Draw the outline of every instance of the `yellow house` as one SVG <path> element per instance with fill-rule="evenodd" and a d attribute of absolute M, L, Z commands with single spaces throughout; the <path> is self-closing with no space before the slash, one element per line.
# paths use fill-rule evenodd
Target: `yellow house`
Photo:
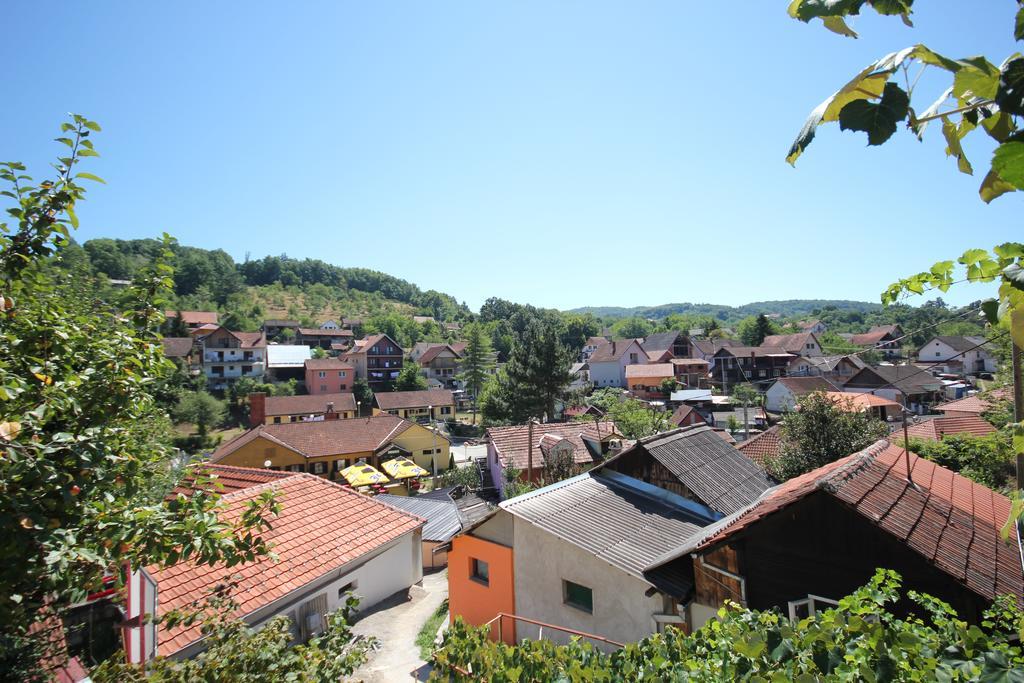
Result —
<path fill-rule="evenodd" d="M 258 425 L 221 446 L 211 457 L 211 462 L 225 465 L 309 472 L 336 480 L 338 471 L 361 460 L 375 467 L 382 461 L 399 456 L 407 457 L 430 472 L 447 470 L 450 460 L 449 441 L 443 436 L 415 423 L 390 415 L 379 415 L 374 417 Z"/>
<path fill-rule="evenodd" d="M 388 414 L 416 421 L 440 421 L 453 419 L 455 414 L 455 402 L 453 394 L 450 390 L 438 389 L 429 389 L 413 391 L 378 392 L 374 394 L 374 414 Z"/>

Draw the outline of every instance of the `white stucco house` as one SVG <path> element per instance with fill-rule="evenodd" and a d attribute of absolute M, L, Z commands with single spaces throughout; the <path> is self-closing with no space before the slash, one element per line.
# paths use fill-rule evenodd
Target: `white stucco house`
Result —
<path fill-rule="evenodd" d="M 919 348 L 918 357 L 919 362 L 943 367 L 946 372 L 969 374 L 996 372 L 997 362 L 984 345 L 986 338 L 978 336 L 936 336 Z"/>
<path fill-rule="evenodd" d="M 349 591 L 359 597 L 362 611 L 422 580 L 422 529 L 426 521 L 313 474 L 213 465 L 206 472 L 222 485 L 222 515 L 232 519 L 266 490 L 274 490 L 282 508 L 264 537 L 279 559 L 265 557 L 233 567 L 199 565 L 182 561 L 172 566 L 146 568 L 156 587 L 156 616 L 188 606 L 193 600 L 201 599 L 215 586 L 232 580 L 237 582 L 230 595 L 239 605 L 238 616 L 256 628 L 278 615 L 290 616 L 294 642 L 303 642 L 324 630 L 327 615 L 344 605 Z M 164 657 L 189 658 L 204 650 L 200 624 L 156 630 L 157 643 L 143 643 L 141 649 Z M 146 637 L 141 628 L 128 628 L 127 643 Z M 186 486 L 178 490 L 187 495 L 190 489 Z"/>
<path fill-rule="evenodd" d="M 776 413 L 781 413 L 793 410 L 796 406 L 799 398 L 815 391 L 830 392 L 841 390 L 823 377 L 812 376 L 810 377 L 786 377 L 777 379 L 767 390 L 765 396 L 765 410 Z"/>
<path fill-rule="evenodd" d="M 647 364 L 649 360 L 647 355 L 638 341 L 633 339 L 627 340 L 613 340 L 600 345 L 591 355 L 587 363 L 589 367 L 590 379 L 595 389 L 610 387 L 626 388 L 626 378 L 625 369 L 627 365 Z"/>

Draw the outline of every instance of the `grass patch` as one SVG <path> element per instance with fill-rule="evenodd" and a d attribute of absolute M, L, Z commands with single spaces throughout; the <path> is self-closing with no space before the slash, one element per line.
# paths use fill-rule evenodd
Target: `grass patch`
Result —
<path fill-rule="evenodd" d="M 435 612 L 430 615 L 419 632 L 415 642 L 419 649 L 421 659 L 429 661 L 432 655 L 434 647 L 434 643 L 437 631 L 447 615 L 449 602 L 446 597 Z"/>

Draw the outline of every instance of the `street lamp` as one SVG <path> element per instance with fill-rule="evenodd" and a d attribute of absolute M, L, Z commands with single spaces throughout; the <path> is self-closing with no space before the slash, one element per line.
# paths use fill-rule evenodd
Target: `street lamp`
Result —
<path fill-rule="evenodd" d="M 430 425 L 430 429 L 432 436 L 432 447 L 431 452 L 433 476 L 433 488 L 436 488 L 437 484 L 437 473 L 436 442 L 436 429 L 433 423 L 433 406 L 428 404 L 428 421 Z"/>

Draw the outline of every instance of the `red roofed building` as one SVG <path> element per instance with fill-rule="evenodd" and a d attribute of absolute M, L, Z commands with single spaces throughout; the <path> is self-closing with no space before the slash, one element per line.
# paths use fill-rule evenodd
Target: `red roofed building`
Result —
<path fill-rule="evenodd" d="M 1000 531 L 1012 511 L 1009 498 L 882 440 L 864 450 L 790 480 L 763 493 L 755 502 L 720 520 L 644 569 L 675 572 L 693 577 L 695 589 L 690 611 L 692 629 L 701 627 L 727 599 L 758 610 L 777 609 L 796 618 L 826 607 L 866 583 L 879 567 L 899 571 L 907 588 L 927 593 L 950 603 L 963 619 L 976 624 L 996 596 L 1009 594 L 1021 602 L 1024 597 L 1024 578 L 1019 537 L 1015 533 L 1004 543 Z"/>
<path fill-rule="evenodd" d="M 325 358 L 321 359 L 308 359 L 304 361 L 304 369 L 306 390 L 311 395 L 333 394 L 351 392 L 356 375 L 355 368 L 350 364 L 336 358 Z"/>
<path fill-rule="evenodd" d="M 266 338 L 262 332 L 244 332 L 232 331 L 222 326 L 219 326 L 198 338 L 198 342 L 201 347 L 203 368 L 209 387 L 216 389 L 226 388 L 230 382 L 241 377 L 262 378 L 265 370 Z"/>
<path fill-rule="evenodd" d="M 867 333 L 852 335 L 849 341 L 855 345 L 878 351 L 884 358 L 889 359 L 901 357 L 900 339 L 905 336 L 899 325 L 873 326 Z"/>
<path fill-rule="evenodd" d="M 775 425 L 764 431 L 737 445 L 738 450 L 764 470 L 768 460 L 779 457 L 782 449 L 782 442 L 779 425 Z"/>
<path fill-rule="evenodd" d="M 300 473 L 291 474 L 210 466 L 208 473 L 231 485 L 224 487 L 222 521 L 235 522 L 250 502 L 269 489 L 279 497 L 281 510 L 264 536 L 279 559 L 266 557 L 232 567 L 200 565 L 184 561 L 168 568 L 150 567 L 147 571 L 155 579 L 158 593 L 157 615 L 185 608 L 219 584 L 236 582 L 231 594 L 240 607 L 234 615 L 256 628 L 279 614 L 292 617 L 295 639 L 301 643 L 324 629 L 327 615 L 342 606 L 349 590 L 361 598 L 360 609 L 365 610 L 383 599 L 408 588 L 422 579 L 421 536 L 424 520 L 319 477 Z M 181 658 L 193 656 L 203 649 L 199 623 L 167 630 L 157 629 L 157 655 Z"/>
<path fill-rule="evenodd" d="M 995 427 L 977 415 L 970 415 L 961 417 L 942 417 L 926 420 L 908 427 L 907 434 L 910 439 L 915 438 L 936 441 L 942 440 L 946 435 L 960 435 L 985 436 L 997 431 Z"/>
<path fill-rule="evenodd" d="M 168 310 L 163 312 L 166 318 L 177 318 L 180 312 L 181 320 L 187 328 L 194 329 L 206 325 L 218 325 L 218 313 L 214 311 L 213 312 L 201 311 L 176 311 Z"/>
<path fill-rule="evenodd" d="M 551 450 L 547 446 L 564 441 L 571 445 L 574 463 L 582 470 L 600 461 L 615 448 L 621 448 L 624 437 L 618 431 L 614 421 L 582 421 L 570 423 L 551 423 L 488 428 L 485 435 L 488 449 L 488 459 L 493 483 L 500 493 L 504 491 L 504 468 L 511 467 L 520 471 L 520 479 L 527 480 L 529 466 L 532 458 L 533 481 L 540 483 L 545 462 L 545 454 Z"/>

